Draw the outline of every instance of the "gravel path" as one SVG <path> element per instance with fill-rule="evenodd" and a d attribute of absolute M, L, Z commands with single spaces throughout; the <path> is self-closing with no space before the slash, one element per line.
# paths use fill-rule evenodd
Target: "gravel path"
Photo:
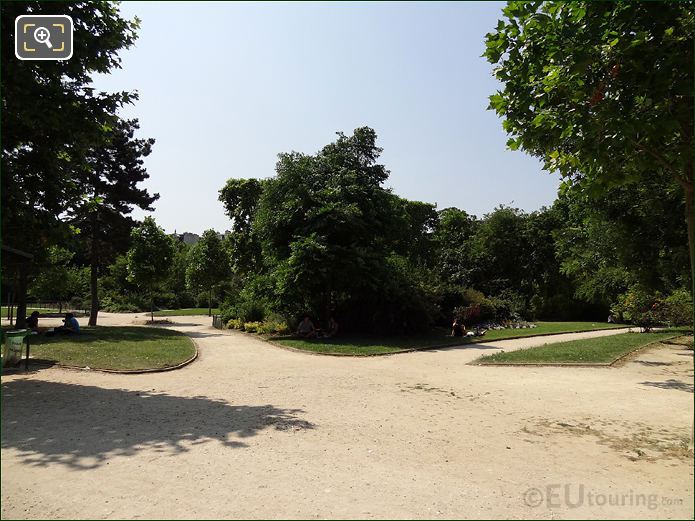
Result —
<path fill-rule="evenodd" d="M 2 518 L 684 518 L 693 516 L 693 453 L 686 450 L 693 423 L 693 353 L 675 345 L 647 350 L 621 368 L 485 367 L 466 365 L 483 353 L 617 333 L 609 331 L 503 341 L 375 358 L 317 357 L 277 348 L 243 333 L 210 329 L 208 317 L 176 317 L 174 327 L 190 335 L 199 344 L 200 358 L 182 370 L 146 375 L 116 375 L 54 368 L 2 378 Z M 101 324 L 129 324 L 136 316 L 102 314 Z"/>

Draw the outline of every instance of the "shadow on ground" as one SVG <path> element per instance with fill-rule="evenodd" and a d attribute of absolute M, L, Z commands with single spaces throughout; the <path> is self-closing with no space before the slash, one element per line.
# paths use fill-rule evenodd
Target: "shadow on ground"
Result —
<path fill-rule="evenodd" d="M 228 335 L 215 331 L 219 330 L 214 330 L 200 331 L 188 331 L 184 334 L 192 338 L 204 338 L 213 337 L 228 336 Z"/>
<path fill-rule="evenodd" d="M 134 455 L 144 450 L 174 454 L 186 452 L 189 445 L 216 442 L 221 445 L 220 450 L 242 448 L 248 445 L 237 438 L 249 438 L 266 429 L 289 431 L 313 429 L 315 425 L 297 416 L 305 411 L 298 409 L 280 409 L 270 405 L 237 405 L 203 396 L 181 397 L 150 391 L 133 391 L 36 380 L 20 379 L 2 383 L 2 448 L 18 451 L 24 463 L 37 466 L 59 463 L 80 471 L 98 467 L 114 457 Z"/>
<path fill-rule="evenodd" d="M 648 381 L 640 382 L 641 385 L 666 389 L 678 390 L 687 392 L 692 393 L 694 392 L 694 388 L 693 384 L 688 383 L 678 380 L 672 379 L 664 381 Z"/>
<path fill-rule="evenodd" d="M 14 367 L 6 367 L 2 368 L 2 376 L 20 374 L 24 375 L 35 374 L 41 370 L 48 369 L 55 365 L 57 362 L 53 360 L 34 358 L 30 358 L 29 370 L 25 370 L 25 360 L 23 357 L 18 366 Z"/>
<path fill-rule="evenodd" d="M 673 362 L 663 362 L 655 361 L 639 360 L 635 360 L 632 362 L 646 366 L 651 367 L 669 366 L 673 365 Z"/>

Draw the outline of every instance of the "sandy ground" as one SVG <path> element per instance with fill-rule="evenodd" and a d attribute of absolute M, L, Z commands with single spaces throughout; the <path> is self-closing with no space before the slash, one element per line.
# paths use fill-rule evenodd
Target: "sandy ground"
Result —
<path fill-rule="evenodd" d="M 602 332 L 516 340 L 374 358 L 318 357 L 276 348 L 242 333 L 211 329 L 208 317 L 177 317 L 175 328 L 192 336 L 200 348 L 200 359 L 182 370 L 148 375 L 115 375 L 55 368 L 2 377 L 2 518 L 683 518 L 693 518 L 693 461 L 687 446 L 693 423 L 693 354 L 675 345 L 644 351 L 620 368 L 488 367 L 466 365 L 481 354 L 606 333 Z M 101 324 L 131 323 L 133 315 L 102 315 Z"/>

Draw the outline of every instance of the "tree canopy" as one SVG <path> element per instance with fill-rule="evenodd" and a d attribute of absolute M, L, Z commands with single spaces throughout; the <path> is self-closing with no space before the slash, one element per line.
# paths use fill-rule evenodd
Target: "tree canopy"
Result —
<path fill-rule="evenodd" d="M 546 169 L 556 171 L 590 195 L 605 195 L 608 188 L 643 183 L 651 177 L 666 174 L 681 187 L 690 245 L 691 273 L 695 273 L 695 214 L 693 183 L 693 36 L 695 32 L 695 10 L 693 2 L 674 2 L 656 3 L 619 1 L 615 2 L 509 2 L 495 30 L 487 35 L 486 59 L 495 66 L 494 74 L 504 87 L 490 98 L 490 106 L 504 119 L 503 126 L 510 135 L 508 146 L 542 158 Z"/>
<path fill-rule="evenodd" d="M 127 255 L 127 280 L 135 285 L 142 291 L 146 291 L 150 297 L 150 308 L 153 322 L 154 293 L 160 284 L 168 278 L 173 259 L 174 251 L 173 240 L 156 223 L 152 217 L 146 217 L 140 225 L 132 230 L 132 245 Z"/>
<path fill-rule="evenodd" d="M 99 244 L 119 245 L 118 235 L 127 237 L 132 223 L 126 216 L 131 205 L 147 208 L 153 199 L 134 184 L 146 177 L 138 159 L 149 152 L 150 141 L 134 139 L 133 134 L 138 122 L 120 121 L 118 110 L 138 98 L 136 93 L 122 92 L 113 93 L 95 92 L 91 78 L 94 73 L 107 73 L 121 66 L 119 52 L 133 45 L 139 21 L 122 19 L 116 2 L 85 1 L 68 3 L 29 2 L 0 3 L 2 122 L 2 220 L 3 242 L 34 255 L 33 268 L 50 265 L 47 255 L 51 247 L 69 240 L 79 226 L 86 231 L 91 227 L 91 262 L 95 274 L 101 264 L 112 260 L 111 252 L 104 252 L 106 258 L 98 260 L 98 232 L 110 233 L 110 239 Z M 59 61 L 24 61 L 15 59 L 13 42 L 16 16 L 27 14 L 71 15 L 75 26 L 74 52 L 71 59 Z M 17 286 L 19 325 L 23 324 L 26 292 L 23 281 Z M 89 323 L 96 323 L 97 299 L 95 275 L 92 280 L 92 300 L 94 304 Z M 92 210 L 101 204 L 100 223 L 85 218 L 85 214 L 96 215 Z M 94 193 L 98 188 L 105 188 L 102 193 Z"/>
<path fill-rule="evenodd" d="M 208 302 L 209 314 L 211 314 L 211 306 L 212 294 L 215 287 L 222 283 L 229 274 L 228 256 L 223 246 L 222 240 L 214 230 L 206 230 L 198 242 L 193 245 L 188 254 L 186 272 L 186 283 L 189 288 L 201 289 L 208 293 Z"/>

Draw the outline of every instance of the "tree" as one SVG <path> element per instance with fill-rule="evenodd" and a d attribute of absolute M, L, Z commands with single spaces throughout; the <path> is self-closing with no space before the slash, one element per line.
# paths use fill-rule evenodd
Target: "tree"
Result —
<path fill-rule="evenodd" d="M 128 281 L 133 283 L 142 291 L 147 292 L 150 301 L 151 321 L 154 322 L 154 294 L 159 285 L 167 279 L 173 258 L 174 250 L 172 239 L 158 226 L 153 218 L 147 216 L 139 227 L 134 228 L 131 234 L 132 245 L 127 255 Z"/>
<path fill-rule="evenodd" d="M 292 315 L 310 311 L 317 316 L 327 318 L 331 308 L 343 308 L 343 315 L 357 314 L 356 298 L 377 294 L 382 282 L 384 261 L 396 245 L 399 232 L 405 223 L 397 218 L 404 214 L 398 210 L 398 199 L 381 185 L 388 177 L 387 168 L 376 162 L 382 150 L 376 146 L 376 133 L 368 127 L 357 128 L 350 137 L 338 132 L 338 139 L 313 156 L 298 153 L 280 154 L 276 169 L 277 175 L 267 181 L 260 199 L 255 222 L 264 257 L 272 266 L 272 274 L 281 308 Z"/>
<path fill-rule="evenodd" d="M 279 154 L 275 176 L 261 182 L 230 180 L 220 193 L 228 213 L 235 221 L 233 234 L 241 232 L 254 241 L 262 254 L 262 262 L 253 265 L 256 271 L 248 271 L 243 249 L 232 248 L 232 266 L 249 274 L 239 295 L 242 300 L 237 307 L 256 311 L 259 303 L 290 317 L 308 313 L 327 320 L 329 314 L 340 315 L 341 329 L 414 329 L 428 324 L 427 294 L 419 285 L 420 277 L 405 276 L 416 263 L 425 262 L 433 220 L 436 216 L 431 205 L 405 202 L 382 186 L 389 173 L 378 161 L 381 150 L 376 144 L 376 134 L 372 128 L 362 127 L 349 136 L 339 133 L 336 141 L 327 145 L 314 155 L 295 153 Z M 419 246 L 411 259 L 405 256 L 410 239 Z"/>
<path fill-rule="evenodd" d="M 191 246 L 180 240 L 174 240 L 174 254 L 172 264 L 167 281 L 164 282 L 164 290 L 176 296 L 172 306 L 178 308 L 193 307 L 194 303 L 193 296 L 187 287 L 186 277 L 186 273 L 189 261 L 189 254 Z"/>
<path fill-rule="evenodd" d="M 631 286 L 639 286 L 649 291 L 669 293 L 688 284 L 689 270 L 686 230 L 681 224 L 684 203 L 678 185 L 666 174 L 652 176 L 636 186 L 618 186 L 608 189 L 604 195 L 589 197 L 577 186 L 564 189 L 555 204 L 564 224 L 556 235 L 556 244 L 564 272 L 575 280 L 579 297 L 610 305 Z"/>
<path fill-rule="evenodd" d="M 471 280 L 471 273 L 472 267 L 470 241 L 475 232 L 478 222 L 476 218 L 457 208 L 446 208 L 439 212 L 437 225 L 434 234 L 434 243 L 436 263 L 436 272 L 441 280 L 450 285 L 462 287 L 470 286 Z"/>
<path fill-rule="evenodd" d="M 213 230 L 206 230 L 198 242 L 191 247 L 188 257 L 188 265 L 186 271 L 186 285 L 190 288 L 201 288 L 207 291 L 208 297 L 209 316 L 211 315 L 213 290 L 229 275 L 228 259 L 219 235 Z"/>
<path fill-rule="evenodd" d="M 82 297 L 84 288 L 83 284 L 85 280 L 80 270 L 70 264 L 74 253 L 64 248 L 53 246 L 48 250 L 46 262 L 37 277 L 31 282 L 29 291 L 32 296 L 44 300 L 57 301 L 61 313 L 63 303 L 76 296 Z"/>
<path fill-rule="evenodd" d="M 232 221 L 232 230 L 227 239 L 231 269 L 237 275 L 243 276 L 259 271 L 261 264 L 261 246 L 254 232 L 253 222 L 255 218 L 259 200 L 264 188 L 264 181 L 255 179 L 229 179 L 219 193 L 219 199 L 223 204 L 226 213 Z"/>
<path fill-rule="evenodd" d="M 154 139 L 135 139 L 134 134 L 139 127 L 137 120 L 117 120 L 112 127 L 105 131 L 104 142 L 90 151 L 87 157 L 86 167 L 78 179 L 84 196 L 82 204 L 73 210 L 71 222 L 79 229 L 89 251 L 91 308 L 89 325 L 96 326 L 99 308 L 98 287 L 98 276 L 101 269 L 127 248 L 130 233 L 136 223 L 129 215 L 135 206 L 145 210 L 152 210 L 150 205 L 159 198 L 158 194 L 150 195 L 146 189 L 137 187 L 139 183 L 149 178 L 142 159 L 150 154 Z"/>
<path fill-rule="evenodd" d="M 496 295 L 504 290 L 511 290 L 528 295 L 531 275 L 526 268 L 529 252 L 528 244 L 524 233 L 526 214 L 519 209 L 501 206 L 486 216 L 478 225 L 474 234 L 469 243 L 471 264 L 471 281 L 473 286 L 484 293 Z"/>
<path fill-rule="evenodd" d="M 114 120 L 118 107 L 131 102 L 136 96 L 129 93 L 95 94 L 91 85 L 91 73 L 106 73 L 120 66 L 119 51 L 131 46 L 135 40 L 138 20 L 130 21 L 120 18 L 116 2 L 83 2 L 59 3 L 30 1 L 0 4 L 0 32 L 2 111 L 1 131 L 2 137 L 2 220 L 3 242 L 32 254 L 39 264 L 50 246 L 61 243 L 72 231 L 62 218 L 67 211 L 82 200 L 83 193 L 79 183 L 74 182 L 84 167 L 87 153 L 101 138 L 105 125 Z M 17 15 L 29 13 L 36 14 L 67 14 L 74 20 L 76 31 L 73 58 L 61 61 L 19 61 L 14 55 L 14 23 Z M 24 288 L 19 288 L 19 328 L 23 323 L 26 305 Z"/>
<path fill-rule="evenodd" d="M 691 267 L 691 283 L 695 285 L 695 211 L 693 183 L 693 35 L 695 31 L 695 10 L 692 2 L 647 3 L 621 2 L 510 2 L 503 12 L 507 20 L 499 21 L 495 31 L 487 35 L 486 58 L 495 65 L 495 76 L 505 87 L 490 97 L 490 105 L 504 120 L 504 128 L 511 136 L 507 144 L 513 149 L 520 148 L 544 160 L 546 169 L 557 172 L 589 194 L 603 194 L 612 186 L 641 183 L 651 175 L 666 173 L 681 187 L 687 225 Z"/>
<path fill-rule="evenodd" d="M 409 258 L 414 265 L 430 267 L 434 262 L 433 253 L 434 232 L 438 227 L 439 215 L 436 210 L 436 205 L 419 201 L 412 201 L 402 198 L 398 198 L 398 204 L 404 214 L 402 218 L 405 225 L 401 229 L 400 244 L 397 248 L 398 253 Z"/>

